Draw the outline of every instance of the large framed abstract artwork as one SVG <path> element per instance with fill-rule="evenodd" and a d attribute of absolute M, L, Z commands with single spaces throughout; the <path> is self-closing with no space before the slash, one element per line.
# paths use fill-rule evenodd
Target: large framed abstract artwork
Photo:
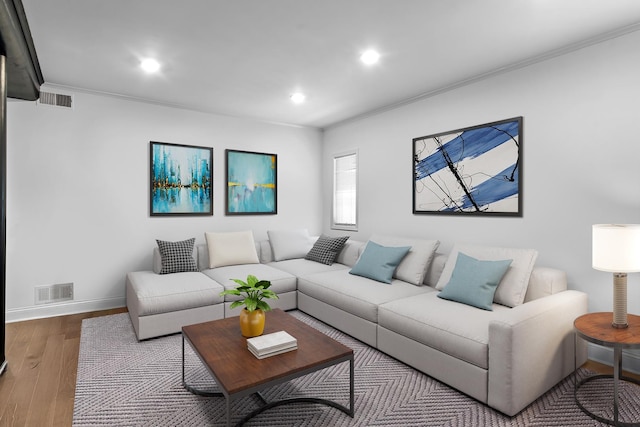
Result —
<path fill-rule="evenodd" d="M 213 215 L 212 173 L 213 155 L 213 148 L 150 141 L 150 216 L 198 216 Z"/>
<path fill-rule="evenodd" d="M 504 120 L 426 136 L 413 139 L 413 214 L 436 214 L 498 216 L 522 216 L 522 144 L 523 117 L 517 117 Z"/>
<path fill-rule="evenodd" d="M 231 150 L 226 150 L 226 170 L 227 184 L 226 215 L 232 215 L 277 214 L 277 155 L 273 154 Z"/>

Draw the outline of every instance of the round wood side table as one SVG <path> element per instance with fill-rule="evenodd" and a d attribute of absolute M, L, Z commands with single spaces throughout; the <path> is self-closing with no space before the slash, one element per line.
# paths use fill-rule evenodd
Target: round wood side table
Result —
<path fill-rule="evenodd" d="M 613 312 L 587 313 L 574 320 L 574 327 L 576 334 L 576 348 L 578 337 L 594 344 L 613 349 L 614 353 L 613 375 L 603 374 L 590 376 L 578 382 L 577 377 L 577 370 L 574 385 L 574 398 L 576 403 L 584 413 L 601 422 L 617 426 L 640 426 L 640 422 L 623 422 L 619 420 L 619 403 L 618 396 L 620 380 L 640 384 L 639 380 L 622 375 L 622 349 L 640 349 L 640 316 L 628 315 L 629 328 L 619 329 L 612 326 Z M 588 382 L 604 378 L 613 378 L 613 395 L 614 414 L 613 419 L 604 418 L 590 411 L 579 401 L 577 393 L 581 386 Z"/>

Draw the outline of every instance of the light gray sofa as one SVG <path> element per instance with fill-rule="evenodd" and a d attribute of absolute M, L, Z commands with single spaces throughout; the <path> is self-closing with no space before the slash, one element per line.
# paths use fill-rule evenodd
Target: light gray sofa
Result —
<path fill-rule="evenodd" d="M 281 299 L 268 301 L 271 306 L 286 310 L 297 308 L 512 417 L 574 370 L 574 348 L 573 319 L 587 312 L 587 295 L 567 288 L 566 274 L 560 270 L 533 266 L 522 289 L 521 302 L 511 307 L 495 303 L 490 311 L 439 298 L 439 282 L 451 267 L 447 261 L 454 254 L 428 253 L 432 241 L 372 236 L 371 240 L 391 247 L 409 243 L 412 249 L 398 267 L 390 284 L 349 273 L 366 247 L 366 242 L 348 240 L 332 266 L 304 259 L 300 256 L 275 260 L 273 243 L 268 240 L 255 242 L 260 263 L 209 268 L 206 262 L 208 255 L 206 244 L 196 245 L 198 263 L 202 270 L 201 277 L 190 282 L 184 272 L 169 276 L 183 288 L 191 286 L 199 293 L 202 280 L 210 280 L 211 292 L 206 302 L 198 307 L 178 308 L 176 313 L 163 313 L 164 330 L 154 324 L 161 315 L 150 309 L 151 304 L 136 294 L 142 287 L 139 282 L 153 281 L 154 272 L 136 272 L 127 274 L 127 304 L 139 339 L 176 332 L 184 325 L 210 319 L 193 319 L 203 309 L 211 319 L 236 315 L 228 309 L 231 299 L 224 301 L 218 295 L 221 289 L 235 286 L 231 278 L 245 278 L 249 273 L 270 281 Z M 579 344 L 575 355 L 578 365 L 586 361 L 586 345 Z"/>

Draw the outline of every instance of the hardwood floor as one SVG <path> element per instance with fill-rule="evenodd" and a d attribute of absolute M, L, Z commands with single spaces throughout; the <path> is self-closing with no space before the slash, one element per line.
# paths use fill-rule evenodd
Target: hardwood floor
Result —
<path fill-rule="evenodd" d="M 6 356 L 8 363 L 7 369 L 0 378 L 0 426 L 70 426 L 72 422 L 81 325 L 83 319 L 117 313 L 126 312 L 126 308 L 10 323 L 6 325 Z"/>
<path fill-rule="evenodd" d="M 8 362 L 8 369 L 0 378 L 0 427 L 9 426 L 57 426 L 66 427 L 72 424 L 81 324 L 83 319 L 125 312 L 126 308 L 116 309 L 6 324 L 6 354 Z M 584 366 L 596 372 L 611 373 L 611 367 L 589 360 Z M 627 374 L 639 379 L 640 375 Z"/>

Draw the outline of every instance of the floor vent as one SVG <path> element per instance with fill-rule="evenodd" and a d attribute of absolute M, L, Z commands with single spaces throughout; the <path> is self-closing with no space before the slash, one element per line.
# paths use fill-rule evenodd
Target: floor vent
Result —
<path fill-rule="evenodd" d="M 48 286 L 35 287 L 35 304 L 45 304 L 73 300 L 73 283 L 64 283 L 62 284 L 56 284 Z"/>
<path fill-rule="evenodd" d="M 72 95 L 67 95 L 41 91 L 40 94 L 39 103 L 44 105 L 48 105 L 67 108 L 72 108 Z"/>

